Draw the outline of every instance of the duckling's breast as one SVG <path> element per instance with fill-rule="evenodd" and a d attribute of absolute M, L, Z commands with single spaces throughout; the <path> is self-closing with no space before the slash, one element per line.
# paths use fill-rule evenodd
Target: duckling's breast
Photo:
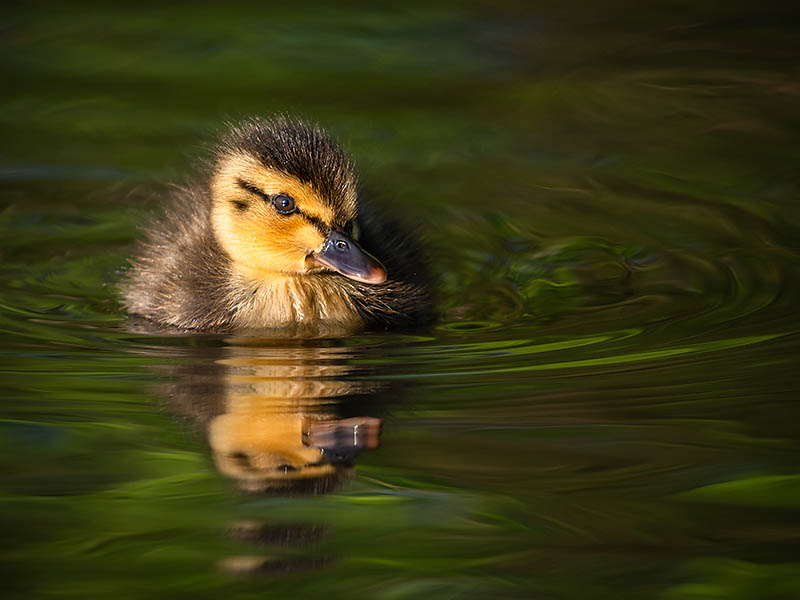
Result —
<path fill-rule="evenodd" d="M 363 327 L 364 321 L 346 290 L 328 282 L 331 277 L 318 277 L 274 276 L 264 280 L 242 280 L 237 288 L 245 293 L 237 293 L 233 301 L 236 314 L 235 323 L 237 327 L 242 329 L 299 327 L 320 328 L 330 327 L 337 330 L 354 331 Z"/>

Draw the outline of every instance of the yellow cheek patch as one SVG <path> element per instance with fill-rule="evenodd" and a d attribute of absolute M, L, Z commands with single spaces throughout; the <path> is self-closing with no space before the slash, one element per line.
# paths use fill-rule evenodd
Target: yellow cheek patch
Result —
<path fill-rule="evenodd" d="M 320 251 L 321 250 L 326 238 L 317 228 L 310 224 L 300 217 L 301 225 L 295 233 L 295 239 L 302 248 L 306 249 L 307 253 Z"/>
<path fill-rule="evenodd" d="M 308 254 L 322 248 L 325 235 L 303 214 L 327 224 L 333 220 L 333 210 L 322 201 L 312 188 L 293 177 L 264 168 L 256 159 L 245 155 L 232 155 L 222 161 L 212 183 L 212 221 L 218 241 L 230 257 L 237 271 L 251 278 L 263 278 L 275 273 L 296 274 L 306 272 L 305 260 Z M 286 194 L 293 197 L 301 214 L 281 215 L 268 200 L 242 186 L 243 181 L 268 196 Z"/>
<path fill-rule="evenodd" d="M 305 263 L 307 255 L 321 248 L 325 238 L 316 228 L 308 224 L 300 215 L 286 217 L 279 217 L 283 222 L 264 223 L 258 219 L 250 219 L 244 227 L 228 231 L 221 242 L 225 247 L 239 271 L 252 277 L 263 278 L 275 273 L 295 274 L 307 271 Z"/>

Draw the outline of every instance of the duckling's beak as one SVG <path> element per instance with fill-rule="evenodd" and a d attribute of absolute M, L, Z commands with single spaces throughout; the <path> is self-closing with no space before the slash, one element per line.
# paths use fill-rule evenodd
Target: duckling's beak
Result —
<path fill-rule="evenodd" d="M 357 243 L 340 231 L 333 231 L 325 241 L 320 251 L 313 254 L 309 257 L 312 263 L 324 266 L 354 280 L 370 284 L 380 284 L 386 280 L 387 274 L 383 265 L 375 258 L 359 247 Z"/>
<path fill-rule="evenodd" d="M 383 420 L 379 418 L 369 417 L 357 417 L 342 420 L 322 421 L 310 424 L 307 440 L 309 447 L 318 448 L 327 461 L 332 464 L 349 464 L 361 451 L 376 449 L 380 444 L 380 439 Z"/>

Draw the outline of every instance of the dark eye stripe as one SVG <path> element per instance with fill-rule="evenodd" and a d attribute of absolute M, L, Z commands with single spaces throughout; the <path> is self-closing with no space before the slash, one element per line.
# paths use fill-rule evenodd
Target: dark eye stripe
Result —
<path fill-rule="evenodd" d="M 253 184 L 242 179 L 238 179 L 237 184 L 243 189 L 254 194 L 259 196 L 265 200 L 271 201 L 271 197 Z"/>
<path fill-rule="evenodd" d="M 322 220 L 314 216 L 308 215 L 299 210 L 297 212 L 304 218 L 309 222 L 322 234 L 327 237 L 331 230 Z"/>
<path fill-rule="evenodd" d="M 330 234 L 331 228 L 325 224 L 322 220 L 317 217 L 303 213 L 299 208 L 296 208 L 294 213 L 300 215 L 309 222 L 321 233 L 326 236 Z M 257 195 L 267 201 L 272 202 L 273 198 L 269 195 L 265 193 L 253 184 L 242 179 L 238 179 L 237 184 L 243 189 L 256 195 Z"/>

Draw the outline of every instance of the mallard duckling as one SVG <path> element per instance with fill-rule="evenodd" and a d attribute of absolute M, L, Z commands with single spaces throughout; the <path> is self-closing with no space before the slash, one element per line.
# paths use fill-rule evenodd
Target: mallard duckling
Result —
<path fill-rule="evenodd" d="M 336 142 L 321 127 L 285 117 L 253 119 L 231 129 L 218 144 L 206 183 L 178 190 L 163 218 L 148 225 L 145 241 L 122 289 L 127 310 L 163 326 L 191 330 L 224 332 L 261 329 L 347 333 L 363 328 L 413 324 L 427 316 L 430 300 L 422 258 L 411 239 L 390 222 L 369 211 L 359 200 L 355 167 Z"/>

